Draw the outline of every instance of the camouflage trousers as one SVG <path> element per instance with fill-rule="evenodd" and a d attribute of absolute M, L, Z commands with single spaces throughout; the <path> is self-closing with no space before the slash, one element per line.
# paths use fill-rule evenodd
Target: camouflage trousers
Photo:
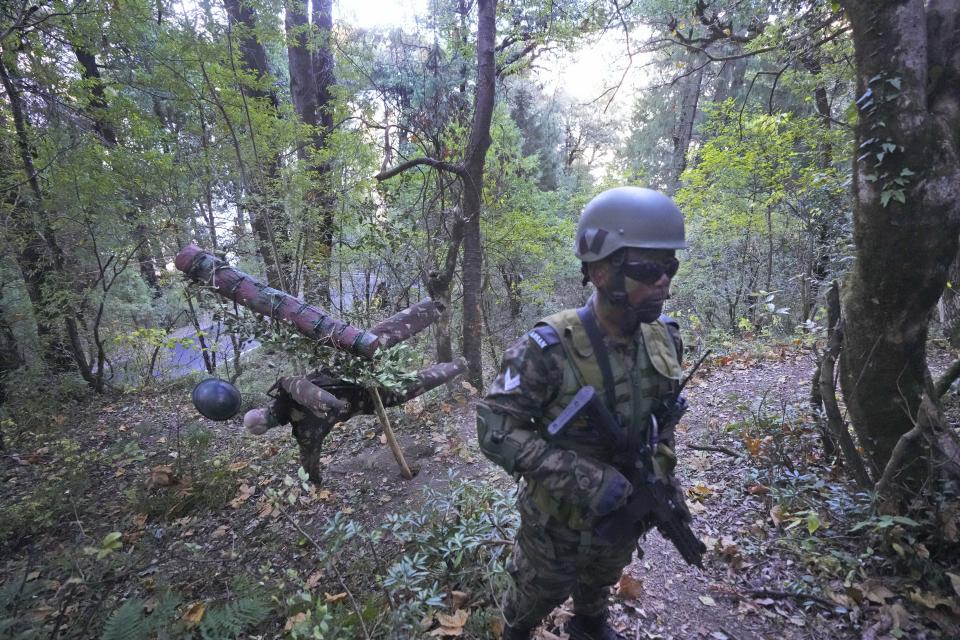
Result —
<path fill-rule="evenodd" d="M 607 610 L 610 587 L 618 581 L 625 566 L 629 563 L 636 548 L 636 541 L 628 541 L 619 545 L 584 544 L 582 532 L 565 527 L 545 518 L 539 509 L 528 496 L 522 495 L 518 501 L 521 523 L 508 567 L 514 583 L 504 608 L 506 622 L 514 628 L 523 629 L 534 627 L 554 609 L 572 595 L 576 614 L 593 616 L 602 614 Z"/>

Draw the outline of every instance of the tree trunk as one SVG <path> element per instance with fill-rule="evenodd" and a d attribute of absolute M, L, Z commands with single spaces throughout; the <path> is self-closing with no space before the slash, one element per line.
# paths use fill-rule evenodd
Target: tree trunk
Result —
<path fill-rule="evenodd" d="M 482 202 L 483 178 L 486 152 L 491 143 L 490 128 L 494 107 L 496 70 L 494 53 L 496 0 L 478 0 L 477 67 L 473 122 L 464 162 L 465 175 L 463 181 L 462 207 L 464 222 L 464 230 L 462 270 L 463 294 L 463 317 L 462 336 L 463 354 L 468 363 L 468 378 L 470 383 L 479 390 L 483 390 L 482 367 L 482 316 L 481 312 L 482 256 L 480 221 Z"/>
<path fill-rule="evenodd" d="M 311 186 L 306 195 L 306 204 L 312 214 L 308 216 L 304 252 L 305 257 L 317 256 L 312 261 L 317 272 L 311 279 L 304 276 L 305 297 L 326 303 L 330 302 L 330 260 L 333 244 L 335 200 L 330 182 L 332 169 L 329 163 L 317 160 L 333 127 L 332 87 L 335 83 L 334 60 L 330 41 L 332 29 L 332 0 L 300 0 L 287 7 L 285 22 L 288 44 L 288 60 L 291 82 L 291 90 L 294 106 L 303 123 L 311 128 L 310 144 L 298 148 L 298 156 L 307 163 L 311 174 Z M 312 4 L 313 14 L 312 26 L 307 18 L 308 4 Z"/>
<path fill-rule="evenodd" d="M 959 6 L 954 0 L 910 1 L 842 0 L 852 26 L 856 57 L 859 116 L 853 168 L 854 230 L 856 256 L 843 301 L 846 329 L 842 354 L 842 386 L 852 423 L 867 454 L 878 468 L 884 468 L 900 437 L 912 429 L 920 408 L 926 373 L 925 348 L 929 317 L 946 284 L 948 268 L 957 253 L 960 224 L 960 150 L 956 133 L 960 128 L 960 59 L 954 53 L 960 47 Z"/>
<path fill-rule="evenodd" d="M 90 381 L 90 368 L 83 351 L 76 319 L 71 310 L 50 302 L 48 298 L 67 282 L 63 267 L 63 254 L 43 207 L 43 196 L 33 160 L 33 153 L 28 130 L 29 124 L 24 113 L 21 95 L 13 80 L 0 51 L 0 81 L 6 93 L 14 123 L 20 163 L 28 189 L 23 195 L 21 204 L 13 208 L 11 218 L 14 234 L 17 238 L 18 252 L 17 259 L 33 309 L 42 361 L 53 371 L 67 371 L 76 365 L 86 380 Z M 59 331 L 57 313 L 64 324 L 66 337 Z"/>
<path fill-rule="evenodd" d="M 436 339 L 437 357 L 437 362 L 450 362 L 454 359 L 450 329 L 450 317 L 452 308 L 450 302 L 450 291 L 456 268 L 460 247 L 463 241 L 464 227 L 462 219 L 457 211 L 457 217 L 451 229 L 451 236 L 448 242 L 446 255 L 442 272 L 432 272 L 428 274 L 427 283 L 428 292 L 431 298 L 442 306 L 443 310 L 434 326 Z"/>
<path fill-rule="evenodd" d="M 836 235 L 837 222 L 825 213 L 813 221 L 811 232 L 813 236 L 810 276 L 810 293 L 803 306 L 803 320 L 812 319 L 821 288 L 828 278 L 831 259 L 831 251 Z M 820 83 L 814 90 L 814 102 L 817 114 L 825 130 L 829 131 L 832 126 L 831 112 L 826 87 Z M 829 140 L 819 143 L 818 167 L 825 170 L 833 165 L 833 150 Z M 811 51 L 802 58 L 803 65 L 810 74 L 817 75 L 822 72 L 822 66 L 817 51 Z"/>
<path fill-rule="evenodd" d="M 273 157 L 265 159 L 257 157 L 256 177 L 251 177 L 253 183 L 244 185 L 250 192 L 246 194 L 256 205 L 256 213 L 251 212 L 251 221 L 258 243 L 258 248 L 266 268 L 268 283 L 273 287 L 289 291 L 290 254 L 285 250 L 286 226 L 283 221 L 283 210 L 277 203 L 277 196 L 273 191 L 280 172 L 279 158 Z M 231 25 L 241 25 L 243 32 L 239 40 L 240 58 L 246 68 L 256 74 L 259 82 L 270 75 L 267 54 L 263 45 L 255 36 L 256 16 L 250 5 L 240 0 L 223 0 Z M 280 104 L 274 91 L 257 87 L 249 87 L 240 85 L 242 95 L 268 101 L 276 110 Z M 256 133 L 253 129 L 248 115 L 249 134 L 254 143 L 254 152 L 257 156 Z"/>
<path fill-rule="evenodd" d="M 679 187 L 681 176 L 686 167 L 687 159 L 687 153 L 692 137 L 704 71 L 699 57 L 693 55 L 688 63 L 693 66 L 701 67 L 679 80 L 680 90 L 680 110 L 674 128 L 673 137 L 673 150 L 671 161 L 670 172 L 667 179 L 666 193 L 672 196 Z"/>

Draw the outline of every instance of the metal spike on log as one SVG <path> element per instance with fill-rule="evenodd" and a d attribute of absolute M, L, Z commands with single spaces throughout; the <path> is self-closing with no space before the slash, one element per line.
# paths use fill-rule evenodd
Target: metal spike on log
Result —
<path fill-rule="evenodd" d="M 280 290 L 272 288 L 195 245 L 191 244 L 180 251 L 175 260 L 175 266 L 193 280 L 211 287 L 223 296 L 258 313 L 289 323 L 306 336 L 362 357 L 369 358 L 381 347 L 376 335 L 350 325 L 330 315 L 320 308 L 303 302 Z"/>

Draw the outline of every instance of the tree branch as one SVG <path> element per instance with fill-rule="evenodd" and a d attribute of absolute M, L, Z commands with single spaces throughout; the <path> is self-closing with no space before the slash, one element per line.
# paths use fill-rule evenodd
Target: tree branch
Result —
<path fill-rule="evenodd" d="M 400 164 L 391 169 L 381 172 L 373 177 L 378 181 L 383 181 L 391 178 L 417 166 L 426 165 L 441 171 L 452 173 L 462 178 L 466 177 L 466 169 L 461 165 L 438 160 L 428 157 L 419 157 L 407 161 Z"/>
<path fill-rule="evenodd" d="M 934 385 L 936 398 L 941 398 L 950 388 L 952 384 L 960 375 L 960 358 L 954 362 L 940 378 L 936 380 Z"/>

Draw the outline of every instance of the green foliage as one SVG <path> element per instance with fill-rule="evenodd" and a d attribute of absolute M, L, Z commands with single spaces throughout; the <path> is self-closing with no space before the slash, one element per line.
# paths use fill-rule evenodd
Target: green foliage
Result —
<path fill-rule="evenodd" d="M 152 632 L 164 628 L 159 624 L 155 624 L 155 619 L 144 615 L 144 601 L 137 598 L 130 598 L 108 618 L 104 626 L 101 640 L 145 640 Z M 166 619 L 163 624 L 170 623 Z"/>
<path fill-rule="evenodd" d="M 17 500 L 3 506 L 3 516 L 0 520 L 0 549 L 9 546 L 16 548 L 22 541 L 32 536 L 40 535 L 59 523 L 66 515 L 73 513 L 73 501 L 84 495 L 84 491 L 91 481 L 85 467 L 100 461 L 100 452 L 84 450 L 74 439 L 58 438 L 47 442 L 32 453 L 39 458 L 49 456 L 57 460 L 57 465 L 46 474 L 43 482 L 35 483 L 18 496 Z"/>
<path fill-rule="evenodd" d="M 207 455 L 215 434 L 212 430 L 194 424 L 183 436 L 182 441 L 178 438 L 177 459 L 169 470 L 170 482 L 139 484 L 128 489 L 128 497 L 135 511 L 156 518 L 173 519 L 190 513 L 223 508 L 235 493 L 236 479 L 232 471 Z"/>
<path fill-rule="evenodd" d="M 36 627 L 25 610 L 30 607 L 32 598 L 42 590 L 43 586 L 41 582 L 27 580 L 27 574 L 20 576 L 13 575 L 6 581 L 0 585 L 0 637 L 15 640 L 31 640 L 41 637 L 41 630 Z"/>
<path fill-rule="evenodd" d="M 255 626 L 264 621 L 271 612 L 271 608 L 265 600 L 257 597 L 246 597 L 233 602 L 228 602 L 208 608 L 199 626 L 200 637 L 204 640 L 226 640 L 240 636 L 242 632 Z"/>
<path fill-rule="evenodd" d="M 165 375 L 167 362 L 166 351 L 181 347 L 186 350 L 192 349 L 196 340 L 192 337 L 175 336 L 170 330 L 154 327 L 141 327 L 128 331 L 121 325 L 118 329 L 118 333 L 113 337 L 112 342 L 116 349 L 113 353 L 114 360 L 122 371 L 125 385 L 141 390 L 157 377 Z"/>
<path fill-rule="evenodd" d="M 184 617 L 180 615 L 181 599 L 171 592 L 166 592 L 155 602 L 148 607 L 146 601 L 138 598 L 129 598 L 111 614 L 104 625 L 100 640 L 147 640 L 151 638 L 199 638 L 203 640 L 228 640 L 239 637 L 266 620 L 272 608 L 262 596 L 243 597 L 234 601 L 217 603 L 192 610 L 199 611 L 201 616 L 198 622 L 190 619 L 190 609 Z"/>
<path fill-rule="evenodd" d="M 390 515 L 381 527 L 369 531 L 339 513 L 326 524 L 314 550 L 330 575 L 369 575 L 372 582 L 361 592 L 369 595 L 316 595 L 306 588 L 287 599 L 288 616 L 296 621 L 291 632 L 294 638 L 352 638 L 366 633 L 375 638 L 419 638 L 426 632 L 422 623 L 450 606 L 447 597 L 451 591 L 466 591 L 480 608 L 472 613 L 479 621 L 486 615 L 498 615 L 499 596 L 508 584 L 505 562 L 510 542 L 518 525 L 513 491 L 504 492 L 482 483 L 451 477 L 448 487 L 440 489 L 426 489 L 423 496 L 424 506 L 420 511 Z M 381 555 L 399 545 L 399 551 L 387 566 L 381 565 Z M 344 558 L 352 558 L 350 568 L 344 566 Z M 344 588 L 343 581 L 333 587 L 336 591 Z"/>
<path fill-rule="evenodd" d="M 739 109 L 732 101 L 705 107 L 707 118 L 702 128 L 707 140 L 697 149 L 696 163 L 683 174 L 684 186 L 675 197 L 687 215 L 691 248 L 684 255 L 685 264 L 675 286 L 682 305 L 690 305 L 706 327 L 725 324 L 730 331 L 744 331 L 740 318 L 748 318 L 747 328 L 792 331 L 794 322 L 807 320 L 816 289 L 840 263 L 841 251 L 834 244 L 844 229 L 838 211 L 845 208 L 847 169 L 842 163 L 823 164 L 825 148 L 842 148 L 845 134 L 822 127 L 820 119 L 784 113 L 769 114 Z M 775 292 L 778 299 L 798 302 L 783 304 L 770 297 Z M 794 241 L 795 237 L 805 238 L 801 244 Z"/>
<path fill-rule="evenodd" d="M 415 379 L 417 369 L 422 365 L 422 357 L 408 343 L 402 342 L 387 349 L 379 349 L 372 359 L 365 359 L 345 352 L 303 335 L 295 329 L 281 323 L 262 321 L 250 314 L 228 318 L 228 329 L 236 335 L 248 336 L 259 341 L 266 350 L 280 351 L 298 360 L 307 367 L 321 369 L 339 379 L 368 387 L 378 386 L 390 390 L 398 390 Z"/>

